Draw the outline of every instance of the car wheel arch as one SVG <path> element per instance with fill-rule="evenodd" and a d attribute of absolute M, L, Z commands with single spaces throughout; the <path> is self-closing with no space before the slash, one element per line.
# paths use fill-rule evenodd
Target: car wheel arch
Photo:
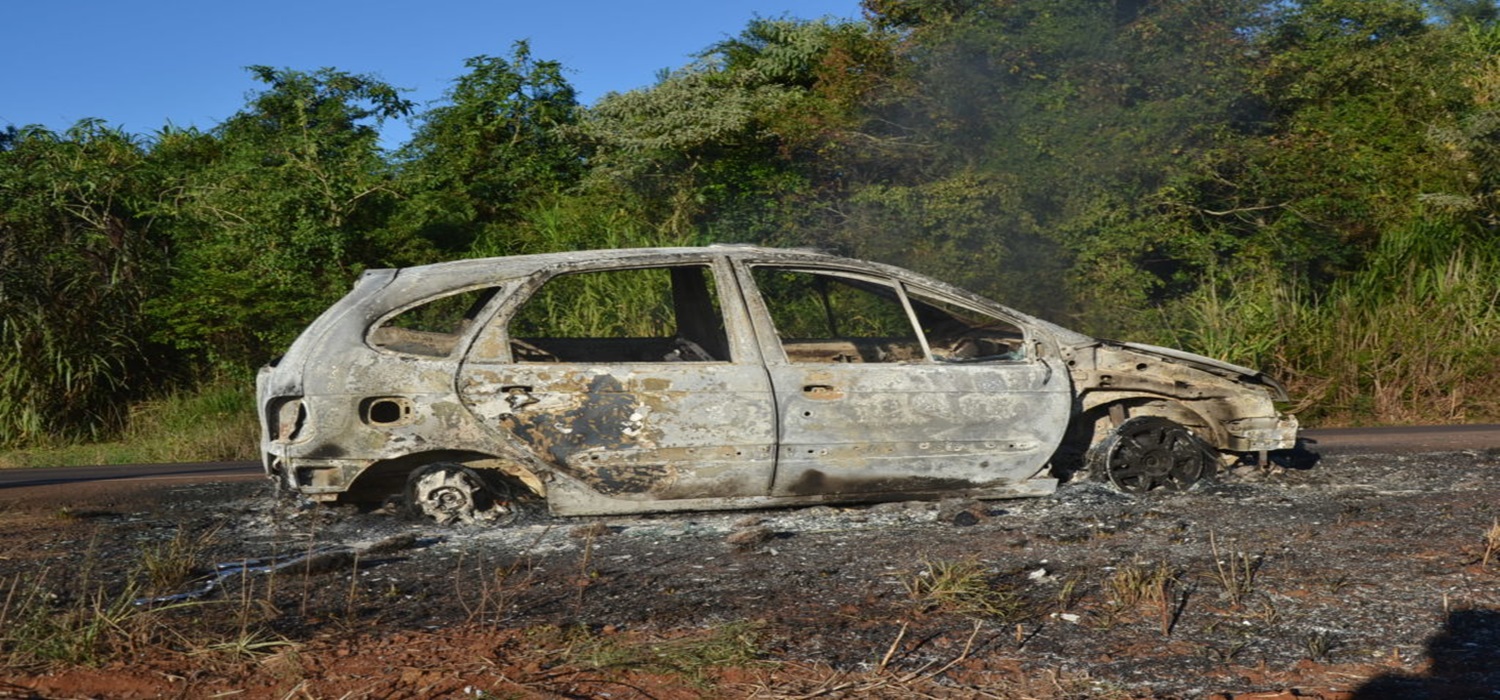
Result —
<path fill-rule="evenodd" d="M 537 497 L 545 499 L 547 494 L 545 472 L 521 460 L 510 457 L 480 452 L 448 450 L 435 450 L 411 453 L 375 462 L 361 472 L 350 484 L 344 496 L 346 500 L 357 501 L 379 500 L 404 493 L 406 482 L 412 473 L 425 466 L 441 463 L 452 463 L 471 469 L 477 474 L 507 477 L 519 483 Z"/>
<path fill-rule="evenodd" d="M 1223 449 L 1228 443 L 1228 433 L 1223 425 L 1191 402 L 1156 394 L 1140 393 L 1095 392 L 1081 396 L 1081 410 L 1075 415 L 1069 428 L 1069 439 L 1086 437 L 1089 441 L 1085 447 L 1094 445 L 1103 440 L 1111 429 L 1131 418 L 1153 416 L 1168 419 L 1193 431 L 1197 437 L 1216 449 Z"/>
<path fill-rule="evenodd" d="M 1112 435 L 1116 428 L 1134 418 L 1151 417 L 1162 418 L 1187 428 L 1208 447 L 1221 451 L 1227 443 L 1227 433 L 1221 425 L 1205 416 L 1201 411 L 1177 399 L 1154 394 L 1134 392 L 1096 392 L 1086 392 L 1077 398 L 1074 411 L 1062 442 L 1049 462 L 1051 475 L 1063 482 L 1089 477 L 1089 455 Z"/>

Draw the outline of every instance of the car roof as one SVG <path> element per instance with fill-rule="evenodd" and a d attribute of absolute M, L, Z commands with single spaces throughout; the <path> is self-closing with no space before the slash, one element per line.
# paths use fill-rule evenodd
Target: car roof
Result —
<path fill-rule="evenodd" d="M 866 260 L 838 256 L 809 248 L 780 248 L 746 244 L 713 244 L 706 246 L 657 247 L 598 249 L 457 260 L 404 268 L 367 270 L 356 285 L 380 290 L 365 301 L 379 306 L 393 299 L 408 300 L 461 288 L 490 284 L 502 279 L 528 276 L 540 270 L 599 264 L 643 265 L 706 262 L 716 259 L 740 259 L 758 263 L 810 264 L 845 270 L 876 273 L 942 290 L 1002 309 L 1017 320 L 1048 328 L 1074 342 L 1090 341 L 1088 337 L 992 301 L 970 291 L 904 268 Z"/>
<path fill-rule="evenodd" d="M 354 287 L 369 290 L 381 289 L 377 296 L 391 295 L 400 298 L 414 298 L 531 275 L 540 270 L 615 264 L 624 266 L 705 262 L 721 258 L 752 258 L 756 260 L 820 265 L 881 272 L 895 276 L 913 277 L 913 272 L 866 261 L 840 257 L 807 249 L 792 249 L 732 244 L 698 247 L 653 247 L 583 250 L 455 260 L 402 268 L 369 269 L 362 274 Z"/>
<path fill-rule="evenodd" d="M 838 262 L 847 264 L 883 266 L 849 258 L 844 258 L 805 248 L 778 248 L 738 244 L 716 244 L 702 247 L 656 247 L 599 249 L 455 260 L 397 269 L 400 276 L 446 275 L 463 276 L 469 273 L 493 275 L 497 273 L 527 274 L 534 270 L 552 267 L 603 262 L 634 263 L 704 260 L 719 257 L 799 259 L 811 262 Z M 369 273 L 381 273 L 387 270 L 370 270 Z"/>

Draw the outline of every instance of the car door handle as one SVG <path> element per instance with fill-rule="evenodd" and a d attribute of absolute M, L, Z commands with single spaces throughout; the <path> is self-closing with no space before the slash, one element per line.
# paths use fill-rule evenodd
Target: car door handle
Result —
<path fill-rule="evenodd" d="M 537 403 L 541 401 L 532 395 L 532 387 L 525 385 L 507 385 L 500 387 L 502 393 L 506 395 L 505 402 L 510 406 L 512 410 L 517 410 L 525 406 Z"/>

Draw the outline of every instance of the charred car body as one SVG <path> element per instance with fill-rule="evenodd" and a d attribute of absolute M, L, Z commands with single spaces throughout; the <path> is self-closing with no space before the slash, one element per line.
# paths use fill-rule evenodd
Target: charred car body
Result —
<path fill-rule="evenodd" d="M 804 251 L 737 246 L 575 252 L 474 260 L 365 272 L 350 293 L 315 320 L 280 359 L 260 371 L 257 388 L 265 470 L 284 486 L 317 500 L 380 501 L 401 492 L 416 509 L 439 520 L 506 521 L 526 499 L 544 498 L 551 512 L 564 515 L 761 507 L 840 501 L 1041 495 L 1083 468 L 1123 490 L 1180 489 L 1213 474 L 1224 453 L 1253 453 L 1294 447 L 1297 425 L 1272 404 L 1287 397 L 1275 380 L 1253 370 L 1170 349 L 1099 340 L 1026 315 L 948 285 L 899 268 Z"/>

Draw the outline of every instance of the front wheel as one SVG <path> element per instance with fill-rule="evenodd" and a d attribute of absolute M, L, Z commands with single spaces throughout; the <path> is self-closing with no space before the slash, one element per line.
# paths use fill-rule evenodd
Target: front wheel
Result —
<path fill-rule="evenodd" d="M 1088 452 L 1089 473 L 1096 479 L 1107 482 L 1125 493 L 1140 494 L 1158 488 L 1176 491 L 1183 490 L 1202 480 L 1214 477 L 1218 460 L 1217 452 L 1185 427 L 1168 419 L 1155 416 L 1142 416 L 1125 421 Z"/>

